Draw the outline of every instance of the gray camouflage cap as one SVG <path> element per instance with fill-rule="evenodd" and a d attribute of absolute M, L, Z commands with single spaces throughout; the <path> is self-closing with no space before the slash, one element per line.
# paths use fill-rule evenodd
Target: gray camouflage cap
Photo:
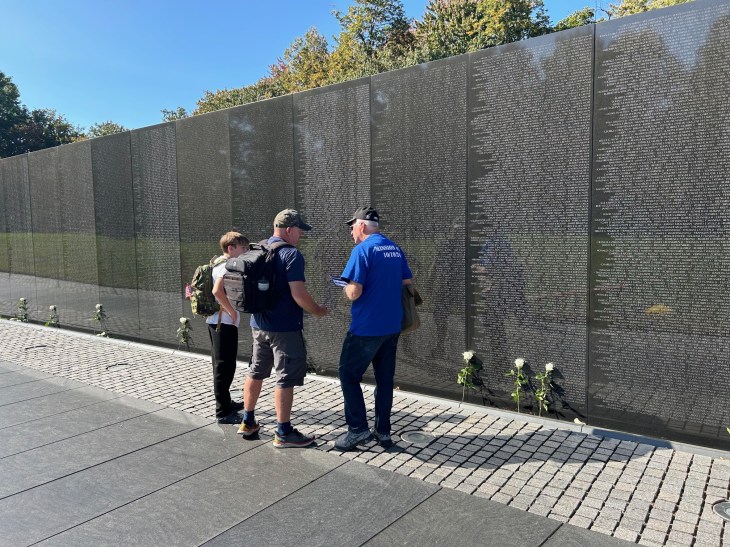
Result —
<path fill-rule="evenodd" d="M 274 221 L 274 226 L 283 228 L 292 227 L 298 227 L 304 231 L 308 231 L 312 229 L 310 225 L 304 222 L 301 215 L 297 210 L 291 209 L 285 209 L 277 214 Z"/>

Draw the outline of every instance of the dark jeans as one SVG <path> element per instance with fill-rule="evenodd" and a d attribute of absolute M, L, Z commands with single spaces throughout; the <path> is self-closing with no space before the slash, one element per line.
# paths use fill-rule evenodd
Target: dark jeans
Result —
<path fill-rule="evenodd" d="M 397 346 L 400 333 L 380 336 L 358 336 L 348 332 L 343 344 L 339 365 L 339 376 L 344 399 L 345 415 L 349 431 L 360 434 L 368 429 L 365 404 L 360 382 L 371 361 L 376 381 L 375 398 L 375 429 L 381 434 L 390 434 L 390 416 L 392 405 Z"/>
<path fill-rule="evenodd" d="M 238 328 L 232 325 L 221 324 L 220 331 L 216 331 L 216 325 L 207 324 L 212 346 L 212 360 L 214 393 L 216 402 L 216 417 L 223 417 L 231 413 L 231 406 L 230 388 L 235 374 L 238 345 Z"/>

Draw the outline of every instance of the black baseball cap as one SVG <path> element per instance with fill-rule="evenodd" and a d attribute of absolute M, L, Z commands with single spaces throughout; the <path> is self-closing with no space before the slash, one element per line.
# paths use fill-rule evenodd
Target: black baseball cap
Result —
<path fill-rule="evenodd" d="M 377 211 L 373 208 L 369 206 L 364 206 L 357 209 L 353 215 L 353 217 L 345 223 L 348 225 L 352 225 L 358 220 L 366 220 L 375 222 L 379 224 L 379 215 Z"/>

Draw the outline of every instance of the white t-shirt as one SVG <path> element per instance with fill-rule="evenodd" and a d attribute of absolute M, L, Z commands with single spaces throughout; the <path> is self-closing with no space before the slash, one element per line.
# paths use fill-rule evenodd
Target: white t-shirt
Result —
<path fill-rule="evenodd" d="M 214 267 L 212 273 L 212 277 L 214 283 L 225 275 L 226 271 L 225 267 L 226 263 L 222 261 L 222 263 Z M 240 313 L 237 314 L 238 316 L 235 322 L 232 319 L 224 310 L 223 313 L 221 322 L 225 324 L 232 325 L 238 327 L 240 322 Z M 218 318 L 219 312 L 217 312 L 206 319 L 206 323 L 216 325 L 218 322 Z"/>

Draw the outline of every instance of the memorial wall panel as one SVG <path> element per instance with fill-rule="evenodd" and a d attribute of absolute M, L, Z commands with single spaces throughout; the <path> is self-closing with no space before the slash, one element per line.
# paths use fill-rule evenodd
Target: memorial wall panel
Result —
<path fill-rule="evenodd" d="M 130 133 L 125 132 L 91 140 L 91 146 L 98 277 L 99 289 L 99 301 L 108 313 L 107 327 L 111 334 L 135 338 L 140 336 L 137 267 L 135 248 L 135 218 L 133 194 Z"/>
<path fill-rule="evenodd" d="M 8 302 L 0 313 L 7 313 L 13 316 L 17 311 L 17 303 L 19 298 L 26 298 L 29 302 L 34 303 L 36 294 L 30 192 L 28 173 L 28 156 L 17 156 L 2 160 L 2 169 L 4 185 L 4 206 L 8 239 L 9 285 Z"/>
<path fill-rule="evenodd" d="M 182 284 L 189 283 L 197 266 L 222 253 L 218 243 L 221 235 L 233 229 L 228 122 L 228 109 L 177 121 L 175 125 L 176 130 L 178 177 L 178 200 L 179 204 Z M 191 347 L 206 350 L 211 346 L 204 318 L 192 316 L 189 299 L 182 302 L 184 316 L 192 319 Z"/>
<path fill-rule="evenodd" d="M 229 110 L 230 167 L 231 173 L 233 226 L 253 242 L 271 237 L 274 217 L 280 210 L 295 207 L 293 130 L 292 123 L 292 95 L 240 106 Z M 239 332 L 239 358 L 250 357 L 252 341 L 249 327 L 250 317 L 246 314 L 241 319 L 242 327 Z"/>
<path fill-rule="evenodd" d="M 370 91 L 369 78 L 354 81 L 294 95 L 294 122 L 297 207 L 314 228 L 302 238 L 299 247 L 306 259 L 307 286 L 315 301 L 328 307 L 330 315 L 320 319 L 305 316 L 305 336 L 309 342 L 308 353 L 310 367 L 336 375 L 342 343 L 350 323 L 350 303 L 343 297 L 342 290 L 331 282 L 331 278 L 341 274 L 354 244 L 345 223 L 358 207 L 370 203 Z"/>
<path fill-rule="evenodd" d="M 468 320 L 471 348 L 483 362 L 481 396 L 507 397 L 513 386 L 513 378 L 505 376 L 517 357 L 527 360 L 529 376 L 546 371 L 543 366 L 550 361 L 555 364 L 552 410 L 585 414 L 586 351 L 590 192 L 590 154 L 593 27 L 585 27 L 470 54 L 469 111 L 469 279 Z M 528 395 L 523 401 L 531 406 L 535 403 Z"/>
<path fill-rule="evenodd" d="M 60 188 L 58 174 L 58 148 L 52 148 L 28 154 L 28 171 L 29 175 L 33 249 L 34 253 L 34 268 L 36 279 L 36 288 L 35 301 L 29 304 L 29 309 L 33 310 L 35 320 L 44 320 L 48 317 L 49 305 L 56 305 L 63 319 L 63 306 L 65 302 L 62 291 L 63 267 L 62 251 L 63 247 L 62 228 L 60 212 Z"/>
<path fill-rule="evenodd" d="M 730 60 L 727 45 L 730 38 L 730 3 L 708 0 L 597 25 L 596 40 L 592 277 L 589 395 L 589 413 L 594 423 L 730 449 L 726 428 L 730 409 L 727 387 L 730 383 L 730 241 L 730 110 L 730 86 L 726 76 Z"/>
<path fill-rule="evenodd" d="M 2 200 L 2 205 L 0 205 L 0 315 L 7 316 L 13 314 L 13 308 L 10 285 L 10 261 L 8 235 L 8 229 L 6 215 L 6 208 L 7 200 L 5 187 L 9 185 L 10 172 L 10 162 L 0 162 L 0 200 Z"/>
<path fill-rule="evenodd" d="M 58 305 L 59 313 L 63 312 L 64 324 L 82 328 L 89 328 L 91 316 L 99 300 L 94 207 L 91 153 L 91 142 L 83 141 L 58 148 L 59 215 L 62 238 L 62 246 L 58 251 L 58 259 L 62 261 L 63 269 L 62 291 Z"/>
<path fill-rule="evenodd" d="M 176 344 L 176 333 L 183 311 L 181 301 L 180 240 L 179 229 L 175 127 L 174 122 L 131 131 L 131 143 L 137 265 L 140 331 L 143 338 L 170 344 Z"/>
<path fill-rule="evenodd" d="M 401 246 L 408 258 L 416 285 L 424 300 L 420 313 L 422 324 L 419 330 L 403 336 L 399 345 L 396 383 L 414 390 L 438 393 L 461 393 L 456 381 L 462 352 L 466 350 L 465 313 L 465 227 L 467 166 L 466 125 L 467 56 L 459 56 L 393 72 L 373 76 L 371 80 L 372 150 L 372 204 L 379 210 L 383 232 Z"/>

